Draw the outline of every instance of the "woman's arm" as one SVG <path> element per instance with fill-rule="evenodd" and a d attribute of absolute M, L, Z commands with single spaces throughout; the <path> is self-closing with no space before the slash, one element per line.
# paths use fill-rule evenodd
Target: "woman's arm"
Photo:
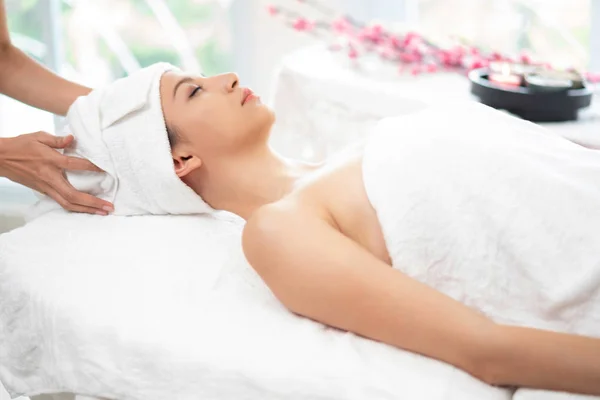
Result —
<path fill-rule="evenodd" d="M 11 44 L 8 30 L 4 0 L 0 0 L 0 93 L 8 96 L 35 107 L 60 115 L 65 115 L 73 102 L 80 96 L 88 94 L 91 89 L 67 80 L 60 77 L 36 62 Z"/>
<path fill-rule="evenodd" d="M 244 250 L 249 262 L 258 272 L 281 302 L 294 312 L 320 322 L 407 350 L 425 355 L 451 364 L 490 384 L 529 387 L 600 395 L 600 340 L 524 328 L 500 326 L 473 310 L 435 290 L 408 277 L 378 259 L 366 250 L 334 229 L 325 221 L 295 210 L 285 210 L 275 205 L 261 210 L 248 221 L 243 238 Z"/>

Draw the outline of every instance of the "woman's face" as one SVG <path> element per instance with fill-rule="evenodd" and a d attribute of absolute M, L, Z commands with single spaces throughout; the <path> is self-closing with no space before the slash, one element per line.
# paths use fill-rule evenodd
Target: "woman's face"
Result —
<path fill-rule="evenodd" d="M 209 163 L 212 158 L 238 154 L 246 149 L 266 143 L 274 117 L 272 111 L 260 102 L 259 98 L 246 88 L 240 87 L 238 75 L 231 73 L 210 77 L 186 75 L 180 72 L 169 71 L 163 75 L 160 86 L 161 98 L 166 125 L 178 138 L 172 150 L 177 169 L 176 152 L 183 158 L 196 157 L 203 163 Z"/>

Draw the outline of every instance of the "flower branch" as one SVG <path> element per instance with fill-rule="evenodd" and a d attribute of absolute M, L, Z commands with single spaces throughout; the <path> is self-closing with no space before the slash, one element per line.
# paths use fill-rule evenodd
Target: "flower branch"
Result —
<path fill-rule="evenodd" d="M 493 62 L 511 62 L 551 69 L 552 65 L 534 60 L 529 53 L 523 52 L 515 57 L 495 51 L 489 51 L 477 46 L 465 43 L 460 43 L 447 47 L 438 46 L 416 32 L 396 33 L 379 24 L 368 24 L 345 15 L 339 16 L 337 12 L 316 0 L 295 0 L 299 3 L 314 10 L 320 17 L 312 19 L 287 7 L 270 4 L 267 8 L 270 15 L 282 19 L 286 25 L 299 32 L 310 34 L 329 40 L 329 50 L 345 53 L 349 59 L 356 60 L 367 54 L 376 55 L 384 62 L 393 64 L 402 72 L 408 71 L 414 75 L 436 72 L 442 70 L 466 73 L 474 69 L 488 67 Z M 593 83 L 600 83 L 600 73 L 584 73 L 587 80 Z"/>

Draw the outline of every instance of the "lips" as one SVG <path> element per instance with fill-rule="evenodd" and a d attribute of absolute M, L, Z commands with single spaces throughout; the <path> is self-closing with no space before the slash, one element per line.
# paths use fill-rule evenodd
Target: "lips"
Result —
<path fill-rule="evenodd" d="M 242 98 L 241 105 L 243 105 L 249 100 L 253 97 L 255 97 L 255 96 L 252 90 L 248 88 L 244 88 L 242 94 Z"/>

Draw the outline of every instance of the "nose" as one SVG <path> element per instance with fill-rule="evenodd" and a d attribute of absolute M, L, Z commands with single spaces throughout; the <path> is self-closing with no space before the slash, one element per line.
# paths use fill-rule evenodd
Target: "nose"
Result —
<path fill-rule="evenodd" d="M 239 78 L 237 74 L 235 73 L 227 73 L 229 74 L 224 74 L 223 85 L 224 83 L 224 89 L 228 92 L 233 92 L 238 85 L 239 83 Z"/>

